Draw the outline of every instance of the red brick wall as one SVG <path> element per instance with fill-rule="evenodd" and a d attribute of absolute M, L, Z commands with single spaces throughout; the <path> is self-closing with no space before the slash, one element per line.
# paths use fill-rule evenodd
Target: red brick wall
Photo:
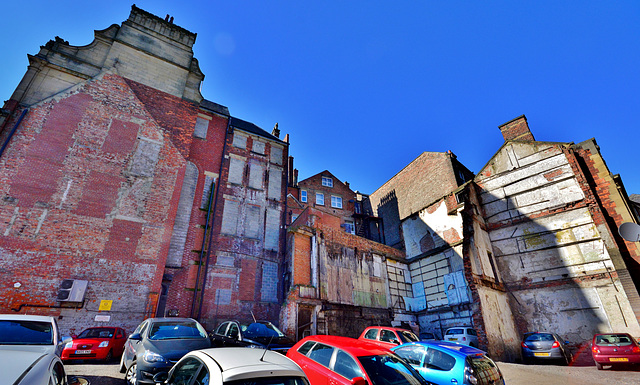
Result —
<path fill-rule="evenodd" d="M 174 191 L 186 162 L 182 152 L 190 145 L 191 134 L 184 132 L 195 119 L 193 105 L 148 89 L 145 95 L 160 94 L 140 102 L 140 94 L 131 91 L 136 85 L 116 75 L 107 74 L 67 94 L 44 102 L 30 109 L 0 161 L 0 299 L 0 312 L 7 313 L 21 306 L 21 313 L 61 315 L 60 325 L 64 333 L 94 325 L 100 300 L 113 300 L 112 312 L 103 313 L 111 316 L 111 324 L 122 325 L 129 331 L 145 317 L 152 315 L 160 288 L 169 236 L 173 224 L 172 217 L 179 195 Z M 161 143 L 153 175 L 146 179 L 128 173 L 140 135 Z M 81 309 L 65 309 L 55 299 L 58 286 L 63 279 L 82 279 L 90 281 Z M 175 120 L 156 119 L 149 111 L 164 109 L 169 100 Z"/>

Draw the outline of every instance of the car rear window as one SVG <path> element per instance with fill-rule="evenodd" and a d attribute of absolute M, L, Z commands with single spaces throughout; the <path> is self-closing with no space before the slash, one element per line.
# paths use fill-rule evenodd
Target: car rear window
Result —
<path fill-rule="evenodd" d="M 467 361 L 470 366 L 472 373 L 477 380 L 477 385 L 490 385 L 499 383 L 501 376 L 499 369 L 491 359 L 484 355 L 477 355 L 475 356 L 468 356 Z"/>
<path fill-rule="evenodd" d="M 530 335 L 525 338 L 525 341 L 529 342 L 540 341 L 554 341 L 555 339 L 552 334 L 546 333 L 536 333 Z"/>
<path fill-rule="evenodd" d="M 596 345 L 607 346 L 613 345 L 618 346 L 626 346 L 634 344 L 632 340 L 628 335 L 622 334 L 609 334 L 603 335 L 596 336 Z"/>
<path fill-rule="evenodd" d="M 456 329 L 451 329 L 447 330 L 446 334 L 449 335 L 464 334 L 464 329 L 460 328 L 454 328 Z"/>
<path fill-rule="evenodd" d="M 364 338 L 369 339 L 375 340 L 377 338 L 378 330 L 379 329 L 370 329 L 365 333 Z"/>
<path fill-rule="evenodd" d="M 303 355 L 307 355 L 307 354 L 309 351 L 316 343 L 315 341 L 308 341 L 298 348 L 298 352 Z"/>
<path fill-rule="evenodd" d="M 151 327 L 149 333 L 149 339 L 152 340 L 174 339 L 189 338 L 208 338 L 205 330 L 197 324 L 193 322 L 172 322 L 154 322 Z"/>
<path fill-rule="evenodd" d="M 333 347 L 319 343 L 317 343 L 308 355 L 309 358 L 319 363 L 324 366 L 328 367 L 333 353 Z"/>
<path fill-rule="evenodd" d="M 433 369 L 441 371 L 448 371 L 452 369 L 455 365 L 456 361 L 455 357 L 454 357 L 449 354 L 433 348 L 429 348 L 426 355 L 425 359 L 424 366 L 430 369 Z"/>
<path fill-rule="evenodd" d="M 0 320 L 0 344 L 5 345 L 53 345 L 53 332 L 52 323 L 48 322 L 13 320 Z"/>
<path fill-rule="evenodd" d="M 407 331 L 402 331 L 398 333 L 402 343 L 413 342 L 419 341 L 419 339 L 414 333 Z"/>

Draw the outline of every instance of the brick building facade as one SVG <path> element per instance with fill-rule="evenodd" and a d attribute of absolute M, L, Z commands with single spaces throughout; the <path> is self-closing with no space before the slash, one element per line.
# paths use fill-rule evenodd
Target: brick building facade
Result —
<path fill-rule="evenodd" d="M 157 315 L 195 316 L 211 329 L 220 317 L 256 315 L 277 322 L 282 287 L 279 282 L 284 236 L 282 225 L 285 210 L 287 142 L 280 140 L 276 129 L 271 134 L 248 122 L 231 116 L 227 108 L 203 98 L 198 89 L 204 77 L 191 50 L 197 35 L 133 6 L 127 21 L 97 32 L 94 43 L 77 48 L 58 38 L 42 47 L 37 55 L 29 56 L 30 66 L 11 98 L 5 103 L 0 120 L 0 273 L 4 282 L 0 287 L 0 311 L 57 315 L 64 333 L 78 332 L 83 328 L 108 322 L 131 330 L 144 318 Z M 68 301 L 58 295 L 65 290 L 61 283 L 87 284 L 80 300 Z"/>

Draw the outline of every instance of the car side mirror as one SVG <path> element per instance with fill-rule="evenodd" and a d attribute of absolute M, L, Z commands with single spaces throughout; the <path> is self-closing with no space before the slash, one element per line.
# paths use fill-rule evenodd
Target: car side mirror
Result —
<path fill-rule="evenodd" d="M 131 340 L 141 341 L 142 339 L 140 333 L 134 333 L 130 335 L 129 338 Z"/>
<path fill-rule="evenodd" d="M 166 372 L 159 372 L 153 376 L 153 379 L 154 383 L 159 384 L 165 383 L 165 382 L 168 378 L 168 373 Z"/>
<path fill-rule="evenodd" d="M 367 383 L 367 381 L 362 377 L 353 377 L 355 378 L 351 379 L 351 384 L 354 385 L 366 385 Z"/>

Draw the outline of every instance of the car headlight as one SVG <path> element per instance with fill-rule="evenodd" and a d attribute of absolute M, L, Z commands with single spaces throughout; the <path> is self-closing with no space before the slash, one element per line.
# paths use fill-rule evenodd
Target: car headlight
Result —
<path fill-rule="evenodd" d="M 108 347 L 109 343 L 109 341 L 104 341 L 100 343 L 99 346 L 100 348 L 107 347 Z"/>
<path fill-rule="evenodd" d="M 73 343 L 72 341 L 67 343 L 66 343 L 64 348 L 66 348 L 71 349 L 73 347 Z"/>
<path fill-rule="evenodd" d="M 161 362 L 165 362 L 165 360 L 163 356 L 154 352 L 149 351 L 145 351 L 144 355 L 143 356 L 144 361 L 149 362 L 147 363 Z"/>

